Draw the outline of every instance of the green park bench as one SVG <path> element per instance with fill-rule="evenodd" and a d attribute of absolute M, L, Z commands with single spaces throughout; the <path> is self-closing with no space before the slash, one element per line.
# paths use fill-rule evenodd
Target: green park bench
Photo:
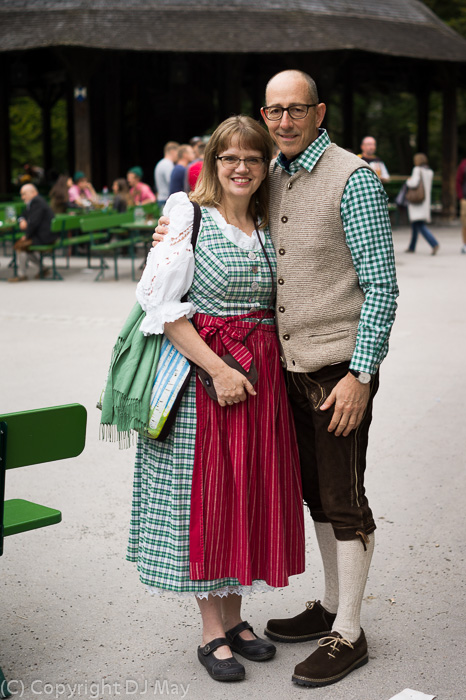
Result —
<path fill-rule="evenodd" d="M 122 250 L 126 249 L 131 259 L 132 269 L 132 279 L 135 280 L 135 264 L 136 246 L 141 243 L 145 242 L 144 237 L 120 227 L 124 224 L 128 224 L 134 222 L 134 214 L 132 210 L 122 213 L 110 213 L 97 219 L 92 219 L 88 217 L 81 219 L 81 231 L 96 236 L 100 230 L 109 236 L 113 235 L 119 237 L 115 240 L 111 240 L 103 242 L 98 242 L 92 241 L 90 245 L 90 253 L 100 255 L 100 263 L 99 272 L 94 280 L 97 281 L 104 277 L 104 271 L 109 267 L 105 261 L 105 256 L 112 255 L 114 260 L 114 274 L 115 280 L 118 280 L 118 258 Z"/>
<path fill-rule="evenodd" d="M 84 448 L 86 429 L 86 409 L 80 403 L 0 415 L 0 557 L 3 553 L 3 544 L 6 537 L 61 522 L 61 512 L 53 508 L 21 499 L 13 499 L 5 501 L 5 484 L 6 470 L 47 462 L 71 458 L 80 455 Z M 0 698 L 10 697 L 8 685 L 0 667 Z"/>

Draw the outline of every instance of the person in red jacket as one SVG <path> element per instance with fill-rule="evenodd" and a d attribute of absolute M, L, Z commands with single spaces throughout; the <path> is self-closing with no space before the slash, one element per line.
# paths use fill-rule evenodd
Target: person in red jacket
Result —
<path fill-rule="evenodd" d="M 466 254 L 466 158 L 461 161 L 461 162 L 457 170 L 456 181 L 457 196 L 460 201 L 460 213 L 462 228 L 462 238 L 463 244 L 461 249 L 461 253 Z"/>

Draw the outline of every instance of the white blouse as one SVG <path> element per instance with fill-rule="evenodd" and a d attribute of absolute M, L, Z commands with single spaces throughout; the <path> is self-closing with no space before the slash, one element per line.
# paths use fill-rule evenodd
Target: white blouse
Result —
<path fill-rule="evenodd" d="M 170 218 L 168 232 L 163 241 L 152 248 L 148 254 L 145 268 L 136 289 L 136 298 L 146 315 L 139 329 L 146 335 L 164 333 L 164 323 L 175 321 L 184 316 L 191 318 L 196 312 L 195 306 L 190 302 L 181 302 L 182 298 L 190 288 L 193 280 L 195 264 L 191 242 L 193 226 L 194 212 L 192 204 L 184 192 L 179 192 L 170 196 L 163 209 L 164 215 Z M 210 207 L 206 209 L 227 239 L 244 250 L 256 251 L 262 249 L 256 231 L 250 236 L 237 227 L 227 223 L 215 207 Z M 261 231 L 262 241 L 266 235 Z"/>

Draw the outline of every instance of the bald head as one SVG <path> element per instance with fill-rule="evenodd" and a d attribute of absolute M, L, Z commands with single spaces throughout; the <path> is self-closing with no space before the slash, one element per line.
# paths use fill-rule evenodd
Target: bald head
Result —
<path fill-rule="evenodd" d="M 27 204 L 36 196 L 38 195 L 38 191 L 36 187 L 32 184 L 26 184 L 22 186 L 20 191 L 20 195 L 24 203 Z"/>
<path fill-rule="evenodd" d="M 269 91 L 277 88 L 281 90 L 285 88 L 292 90 L 296 87 L 305 85 L 307 89 L 309 97 L 309 103 L 319 103 L 317 87 L 315 81 L 305 72 L 297 70 L 285 70 L 273 76 L 266 85 L 266 104 L 268 104 L 267 97 Z"/>

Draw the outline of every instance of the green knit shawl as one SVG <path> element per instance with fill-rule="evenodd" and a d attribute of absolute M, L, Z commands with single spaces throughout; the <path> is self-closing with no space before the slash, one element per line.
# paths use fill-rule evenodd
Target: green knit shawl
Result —
<path fill-rule="evenodd" d="M 148 424 L 151 392 L 160 354 L 162 334 L 145 336 L 139 329 L 145 313 L 137 302 L 125 322 L 114 347 L 105 389 L 100 401 L 102 410 L 100 432 L 101 439 L 119 442 L 120 449 L 130 446 L 133 437 L 138 433 L 144 433 Z"/>

